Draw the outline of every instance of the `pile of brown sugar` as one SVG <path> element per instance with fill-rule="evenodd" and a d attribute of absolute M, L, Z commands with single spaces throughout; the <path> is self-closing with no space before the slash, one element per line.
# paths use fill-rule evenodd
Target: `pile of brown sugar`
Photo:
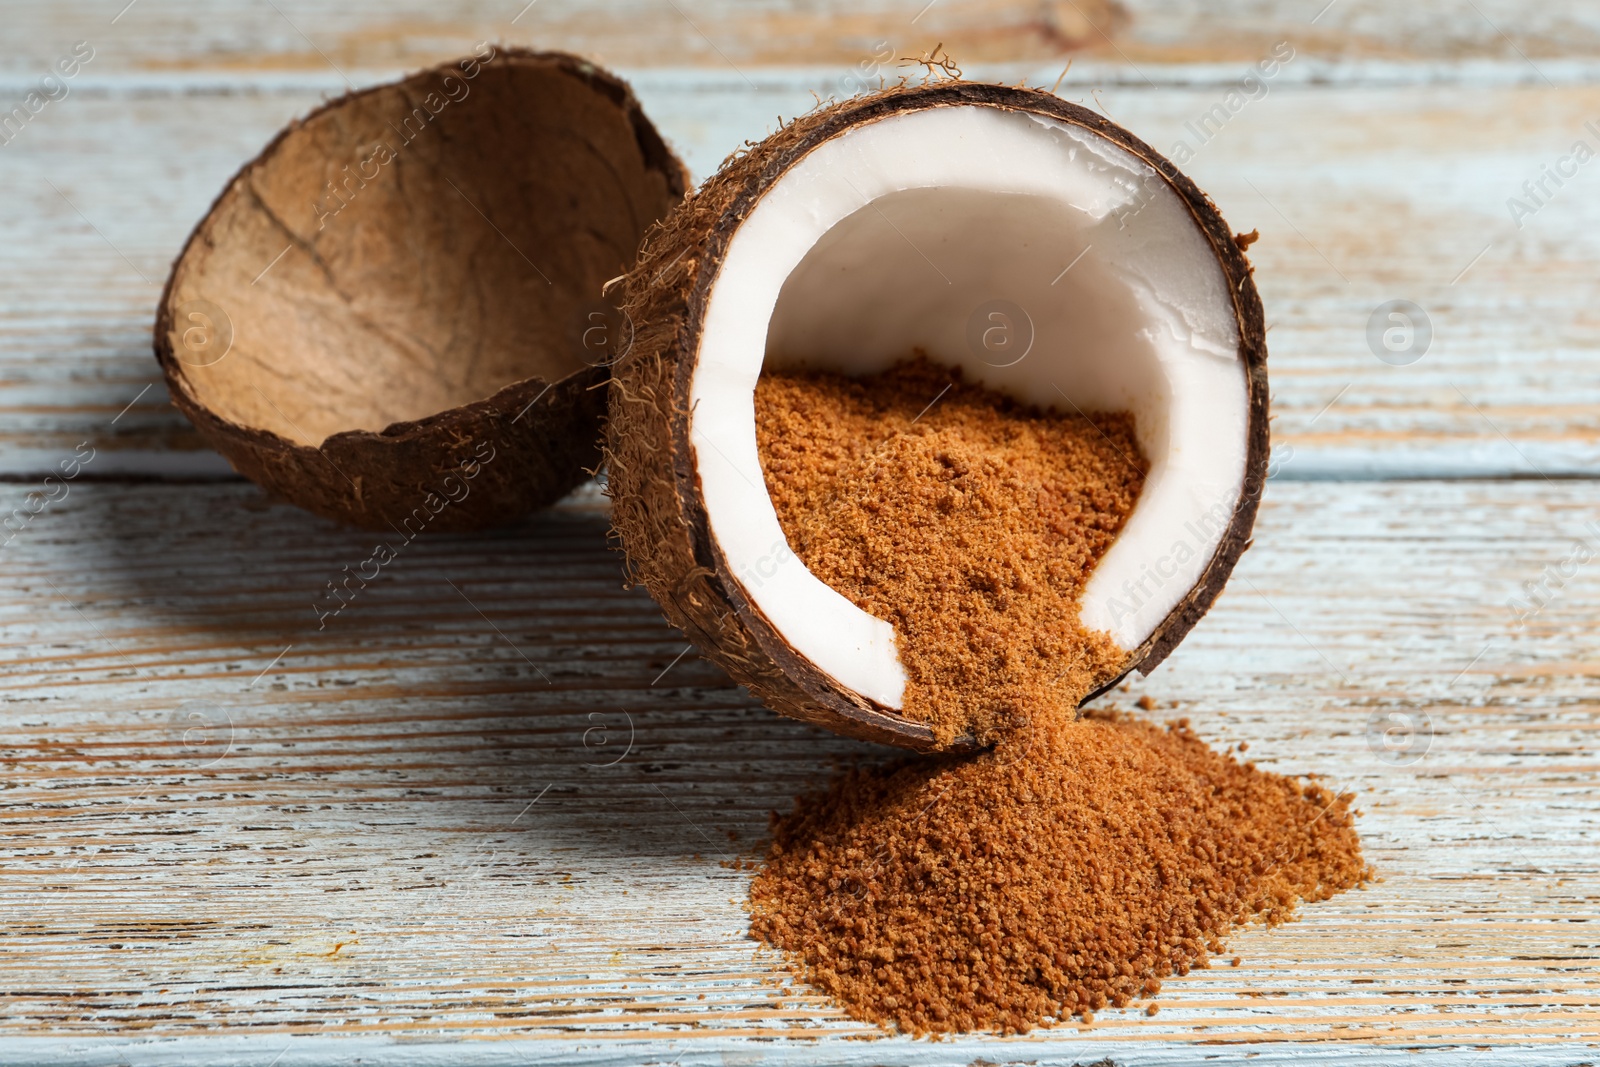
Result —
<path fill-rule="evenodd" d="M 824 794 L 802 797 L 789 817 L 773 816 L 773 845 L 751 888 L 752 935 L 784 951 L 798 970 L 856 1017 L 916 1034 L 980 1029 L 1020 1032 L 1157 993 L 1164 977 L 1204 965 L 1234 925 L 1253 919 L 1274 925 L 1291 917 L 1297 900 L 1318 901 L 1369 878 L 1353 826 L 1350 799 L 1213 753 L 1181 721 L 1166 728 L 1127 719 L 1041 714 L 989 752 L 956 760 L 919 757 L 846 773 Z"/>
<path fill-rule="evenodd" d="M 1181 722 L 1166 729 L 1109 714 L 1074 720 L 1079 699 L 1120 672 L 1126 658 L 1106 635 L 1086 631 L 1077 621 L 1082 586 L 1137 502 L 1147 468 L 1128 414 L 1066 415 L 1022 407 L 920 357 L 859 381 L 822 373 L 765 373 L 755 392 L 758 439 L 767 485 L 789 543 L 811 571 L 869 613 L 893 623 L 908 681 L 904 713 L 929 724 L 943 744 L 968 731 L 995 748 L 963 759 L 918 757 L 849 772 L 772 823 L 773 845 L 751 888 L 752 935 L 784 951 L 794 967 L 857 1017 L 915 1033 L 984 1029 L 1019 1032 L 1155 994 L 1166 976 L 1204 965 L 1237 923 L 1290 919 L 1298 901 L 1323 899 L 1369 878 L 1354 828 L 1349 798 L 1214 754 Z"/>
<path fill-rule="evenodd" d="M 1106 634 L 1086 630 L 1078 623 L 1081 588 L 1133 509 L 1149 466 L 1136 443 L 1133 416 L 1123 413 L 1086 415 L 1039 411 L 962 380 L 959 371 L 936 366 L 921 355 L 861 380 L 817 372 L 764 372 L 755 395 L 758 442 L 769 493 L 791 547 L 814 574 L 868 613 L 892 623 L 908 680 L 902 714 L 929 725 L 942 746 L 969 732 L 986 744 L 1038 706 L 1073 709 L 1086 694 L 1119 674 L 1127 657 Z"/>

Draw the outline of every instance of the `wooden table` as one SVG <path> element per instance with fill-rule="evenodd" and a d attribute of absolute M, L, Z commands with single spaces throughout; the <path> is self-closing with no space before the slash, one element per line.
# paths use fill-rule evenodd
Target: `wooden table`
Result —
<path fill-rule="evenodd" d="M 1600 10 L 1589 1 L 1429 0 L 1399 8 L 1379 0 L 1064 0 L 1053 2 L 562 0 L 345 5 L 138 0 L 5 3 L 0 101 L 14 102 L 81 39 L 95 58 L 0 151 L 0 516 L 23 507 L 61 460 L 93 453 L 66 495 L 1 536 L 0 673 L 0 1063 L 846 1064 L 1338 1062 L 1363 1056 L 1473 1064 L 1594 1062 L 1600 1037 L 1599 561 L 1578 562 L 1580 538 L 1600 552 L 1600 163 L 1590 161 L 1517 225 L 1507 204 L 1582 139 L 1600 149 Z M 1245 741 L 1262 767 L 1321 775 L 1360 794 L 1362 836 L 1383 880 L 1308 909 L 1299 923 L 1234 939 L 1241 962 L 1168 982 L 1155 1018 L 1123 1011 L 1024 1038 L 920 1042 L 877 1036 L 800 986 L 745 935 L 744 891 L 767 818 L 861 747 L 770 715 L 684 646 L 643 592 L 623 590 L 602 501 L 592 490 L 504 532 L 423 539 L 323 630 L 311 605 L 329 579 L 367 555 L 369 538 L 268 500 L 206 449 L 166 400 L 147 342 L 159 281 L 186 233 L 231 172 L 282 124 L 330 94 L 467 51 L 480 39 L 572 48 L 620 67 L 697 174 L 884 56 L 947 44 L 975 75 L 1049 86 L 1074 56 L 1059 92 L 1103 110 L 1166 150 L 1279 40 L 1296 57 L 1198 150 L 1188 168 L 1237 229 L 1263 231 L 1253 253 L 1271 327 L 1276 463 L 1255 543 L 1219 605 L 1167 665 L 1114 698 L 1172 701 L 1217 745 Z M 1400 298 L 1427 310 L 1432 346 L 1408 366 L 1380 363 L 1367 342 L 1373 309 Z M 1551 574 L 1544 608 L 1521 619 L 1510 604 Z"/>

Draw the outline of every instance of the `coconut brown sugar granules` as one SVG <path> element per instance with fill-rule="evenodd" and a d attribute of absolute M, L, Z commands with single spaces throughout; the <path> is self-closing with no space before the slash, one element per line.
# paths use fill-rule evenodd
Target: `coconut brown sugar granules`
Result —
<path fill-rule="evenodd" d="M 756 387 L 756 427 L 767 487 L 790 545 L 811 571 L 866 612 L 893 624 L 908 681 L 902 714 L 930 725 L 942 746 L 970 731 L 985 743 L 1041 705 L 1072 710 L 1088 692 L 1119 674 L 1126 656 L 1105 634 L 1085 630 L 1077 621 L 1081 587 L 1135 505 L 1147 470 L 1129 414 L 1065 415 L 1023 407 L 919 356 L 862 380 L 815 372 L 765 372 Z"/>
<path fill-rule="evenodd" d="M 880 768 L 853 770 L 773 823 L 773 845 L 751 888 L 752 935 L 784 951 L 797 969 L 858 1017 L 916 1033 L 981 1029 L 1020 1031 L 1156 993 L 1164 977 L 1204 964 L 1236 923 L 1288 919 L 1298 900 L 1318 900 L 1360 883 L 1368 874 L 1352 824 L 1349 800 L 1213 753 L 1182 724 L 1166 729 L 1109 715 L 1073 721 L 1079 699 L 1120 672 L 1125 657 L 1107 636 L 1086 631 L 1077 621 L 1082 587 L 1137 501 L 1147 468 L 1128 415 L 1067 416 L 1026 409 L 919 358 L 860 381 L 819 373 L 766 373 L 755 391 L 758 441 L 769 491 L 790 544 L 812 572 L 869 613 L 893 623 L 908 682 L 903 713 L 929 724 L 943 744 L 968 731 L 997 747 L 964 759 L 911 758 Z"/>
<path fill-rule="evenodd" d="M 1290 918 L 1297 900 L 1319 901 L 1368 878 L 1349 808 L 1350 799 L 1213 753 L 1181 722 L 1165 729 L 1133 720 L 1045 714 L 982 754 L 958 759 L 919 757 L 843 774 L 825 794 L 802 797 L 791 815 L 773 818 L 773 845 L 751 888 L 752 934 L 785 952 L 798 970 L 856 1017 L 916 1033 L 985 1029 L 1017 1032 L 1154 994 L 1165 976 L 1205 965 L 1234 925 L 1253 919 L 1271 924 Z"/>

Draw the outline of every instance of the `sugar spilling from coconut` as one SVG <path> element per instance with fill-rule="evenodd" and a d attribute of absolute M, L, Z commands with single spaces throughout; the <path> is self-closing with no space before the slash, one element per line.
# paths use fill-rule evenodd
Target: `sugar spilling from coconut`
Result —
<path fill-rule="evenodd" d="M 1119 673 L 1127 652 L 1077 620 L 1083 584 L 1135 508 L 1148 468 L 1129 412 L 1065 413 L 1019 404 L 917 354 L 883 372 L 855 379 L 820 371 L 767 369 L 756 387 L 757 436 L 767 487 L 790 546 L 813 573 L 869 614 L 892 624 L 908 681 L 901 714 L 929 725 L 943 746 L 966 734 L 990 748 L 971 757 L 914 757 L 853 769 L 772 821 L 772 845 L 751 890 L 752 931 L 856 1017 L 918 1033 L 981 1029 L 1020 1032 L 1154 996 L 1167 976 L 1205 966 L 1234 927 L 1253 920 L 1274 924 L 1293 917 L 1297 901 L 1318 901 L 1368 879 L 1347 795 L 1278 775 L 1209 749 L 1183 721 L 1161 727 L 1109 713 L 1078 720 L 1079 701 Z"/>

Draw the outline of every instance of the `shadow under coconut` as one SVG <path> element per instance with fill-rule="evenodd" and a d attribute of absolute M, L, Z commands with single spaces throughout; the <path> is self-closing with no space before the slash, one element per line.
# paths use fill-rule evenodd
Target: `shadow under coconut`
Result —
<path fill-rule="evenodd" d="M 599 507 L 565 504 L 494 531 L 399 538 L 345 528 L 267 498 L 252 485 L 100 487 L 72 496 L 70 521 L 94 566 L 82 576 L 94 594 L 73 596 L 95 625 L 157 679 L 150 692 L 176 709 L 197 699 L 222 710 L 233 730 L 229 760 L 212 770 L 297 777 L 297 753 L 311 748 L 333 758 L 336 770 L 316 770 L 325 785 L 348 776 L 352 792 L 375 771 L 446 783 L 426 806 L 425 821 L 444 848 L 508 826 L 523 804 L 538 798 L 539 823 L 529 855 L 582 842 L 584 854 L 722 859 L 751 855 L 765 835 L 770 810 L 789 811 L 797 794 L 823 786 L 837 762 L 890 754 L 771 713 L 695 651 L 642 590 L 624 589 L 622 559 L 607 539 L 609 520 Z M 316 813 L 296 815 L 314 838 Z M 361 808 L 328 813 L 345 823 Z"/>

